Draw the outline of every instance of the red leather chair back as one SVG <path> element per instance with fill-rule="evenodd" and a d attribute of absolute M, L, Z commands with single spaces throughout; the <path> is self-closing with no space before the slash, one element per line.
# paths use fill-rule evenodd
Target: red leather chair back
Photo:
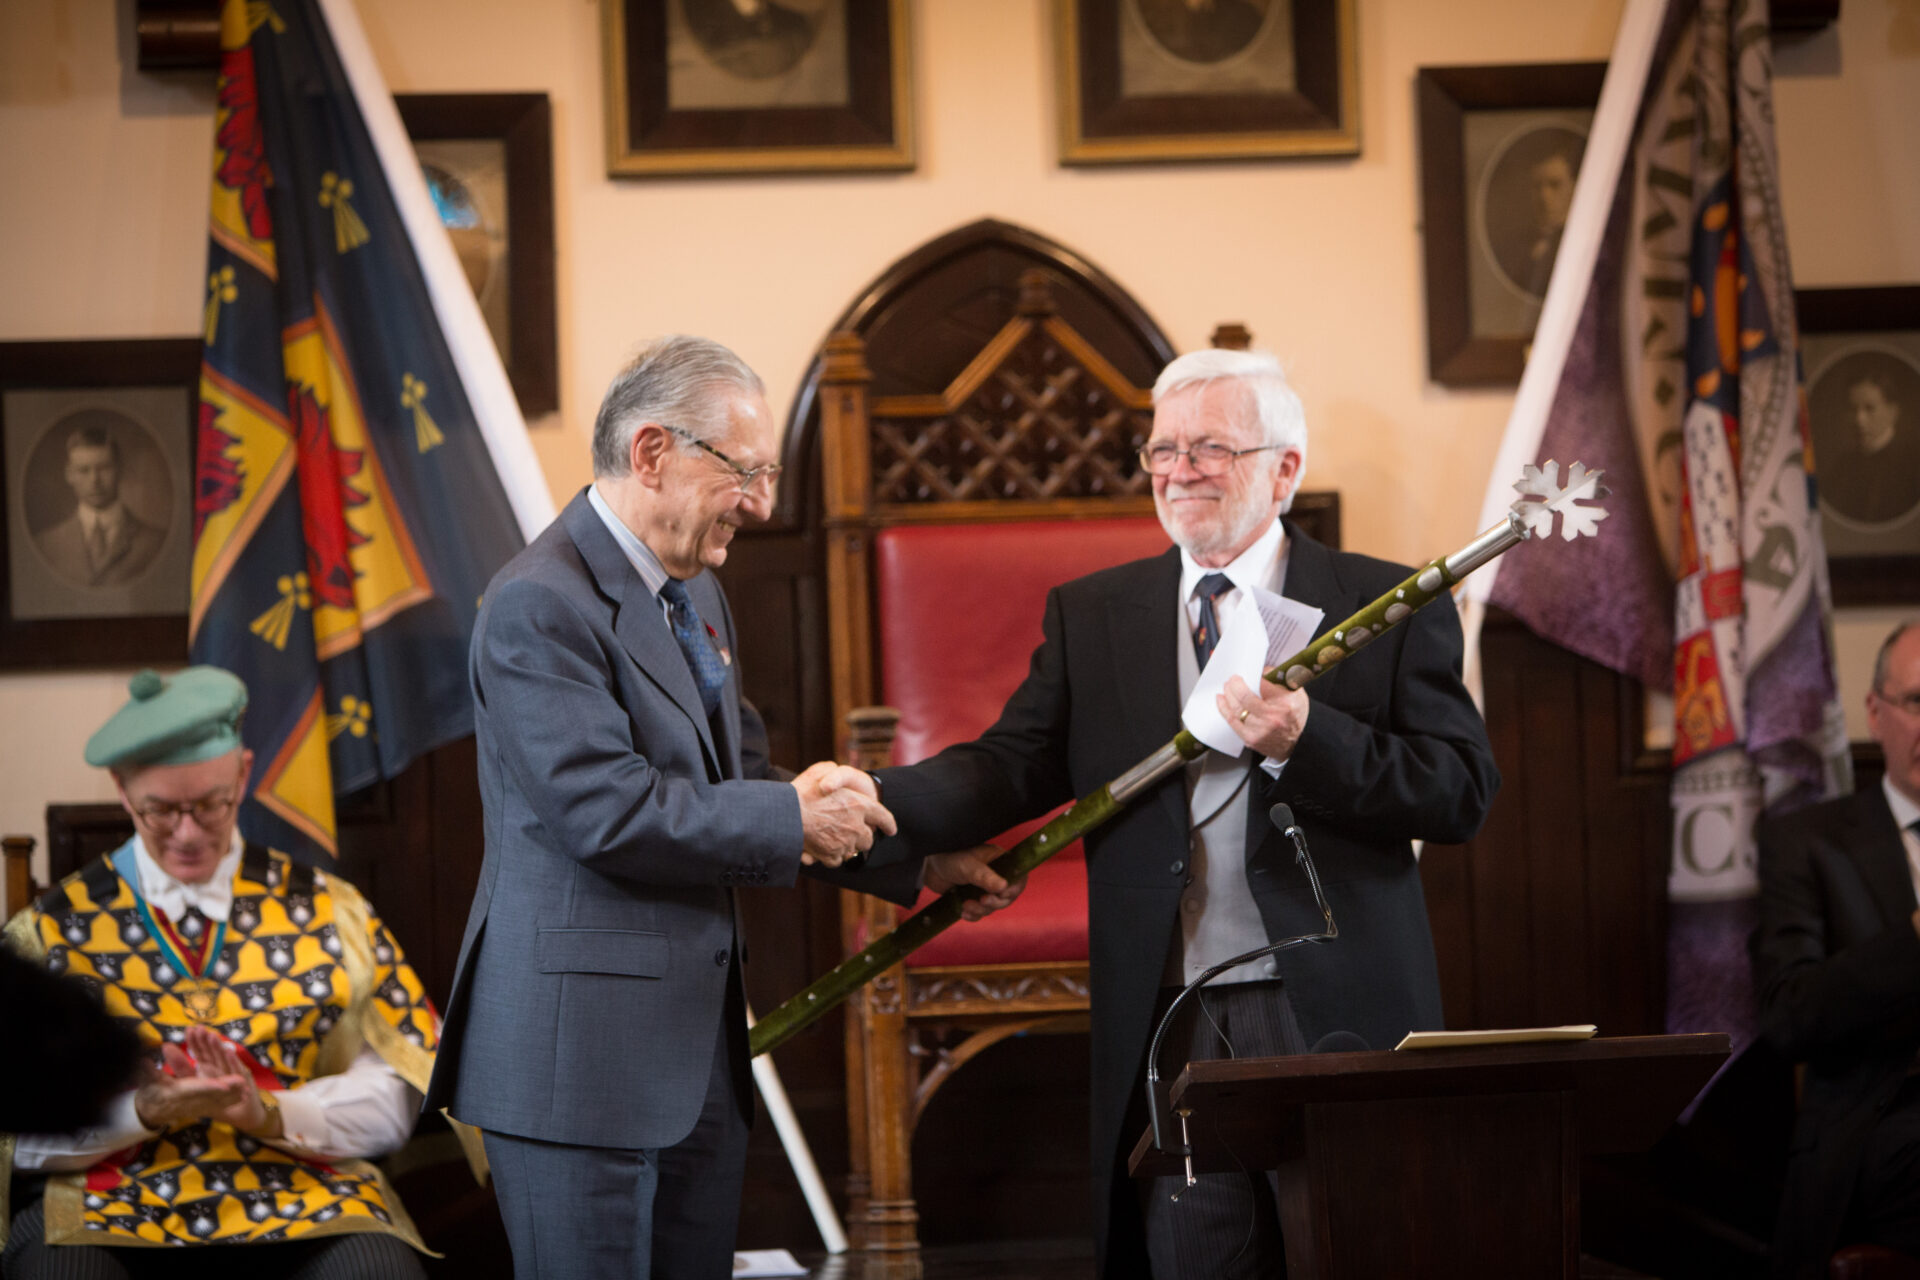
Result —
<path fill-rule="evenodd" d="M 1171 544 L 1156 519 L 1138 518 L 888 528 L 877 535 L 874 561 L 883 701 L 902 711 L 894 753 L 895 763 L 914 764 L 952 743 L 973 739 L 990 726 L 1025 674 L 1039 641 L 1046 594 L 1054 587 L 1090 572 L 1162 552 Z"/>
<path fill-rule="evenodd" d="M 876 536 L 874 563 L 883 701 L 902 711 L 893 758 L 902 765 L 917 762 L 956 742 L 971 740 L 991 725 L 1026 673 L 1039 641 L 1046 594 L 1054 587 L 1086 573 L 1166 551 L 1170 543 L 1156 518 L 1137 518 L 888 528 Z M 1086 960 L 1086 887 L 1082 846 L 1077 841 L 1034 872 L 1019 903 L 976 924 L 948 930 L 915 953 L 915 966 Z M 1041 817 L 995 840 L 1007 849 L 1047 819 Z"/>

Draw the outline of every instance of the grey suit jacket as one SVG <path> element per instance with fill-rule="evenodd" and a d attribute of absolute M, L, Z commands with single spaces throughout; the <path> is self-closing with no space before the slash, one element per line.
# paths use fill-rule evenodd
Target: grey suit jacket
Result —
<path fill-rule="evenodd" d="M 1920 941 L 1909 920 L 1917 904 L 1905 851 L 1880 784 L 1758 826 L 1759 922 L 1751 944 L 1761 1032 L 1777 1050 L 1807 1064 L 1775 1243 L 1777 1273 L 1821 1277 L 1847 1214 L 1865 1145 L 1920 1053 Z"/>
<path fill-rule="evenodd" d="M 659 606 L 582 494 L 491 582 L 476 625 L 470 659 L 486 849 L 426 1104 L 486 1130 L 572 1145 L 634 1149 L 672 1146 L 690 1132 L 705 1096 L 735 945 L 733 885 L 792 885 L 800 868 L 802 823 L 795 791 L 768 765 L 759 715 L 741 700 L 737 662 L 731 669 L 714 726 L 702 711 L 696 686 Z M 718 584 L 705 572 L 687 584 L 697 610 L 730 652 L 739 652 L 731 615 Z M 901 882 L 887 896 L 911 900 L 912 886 Z"/>

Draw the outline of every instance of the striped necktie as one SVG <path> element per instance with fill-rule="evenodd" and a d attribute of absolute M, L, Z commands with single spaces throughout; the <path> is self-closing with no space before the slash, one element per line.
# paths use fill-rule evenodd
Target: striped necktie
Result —
<path fill-rule="evenodd" d="M 1194 649 L 1199 668 L 1203 671 L 1219 642 L 1221 632 L 1216 610 L 1216 599 L 1234 587 L 1227 575 L 1215 572 L 1207 574 L 1196 584 L 1195 593 L 1200 602 L 1199 621 L 1193 636 Z"/>

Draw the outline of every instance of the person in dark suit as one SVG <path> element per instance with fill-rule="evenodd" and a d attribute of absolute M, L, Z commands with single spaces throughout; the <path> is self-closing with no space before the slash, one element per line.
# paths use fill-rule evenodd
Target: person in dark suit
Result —
<path fill-rule="evenodd" d="M 1886 755 L 1883 783 L 1760 825 L 1758 832 L 1759 922 L 1751 942 L 1761 1032 L 1776 1049 L 1806 1066 L 1773 1251 L 1779 1275 L 1824 1277 L 1828 1255 L 1845 1242 L 1874 1242 L 1920 1258 L 1920 904 L 1914 884 L 1920 873 L 1920 623 L 1897 627 L 1879 650 L 1867 703 L 1870 730 Z"/>
<path fill-rule="evenodd" d="M 740 693 L 737 638 L 727 600 L 713 577 L 741 523 L 771 513 L 778 437 L 759 378 L 729 350 L 705 339 L 672 336 L 651 344 L 613 381 L 594 424 L 594 483 L 489 584 L 469 660 L 487 844 L 427 1102 L 482 1130 L 519 1277 L 699 1277 L 728 1275 L 742 1187 L 751 1085 L 733 887 L 792 884 L 803 865 L 843 867 L 893 825 L 864 774 L 824 762 L 793 778 L 768 764 L 764 724 Z M 840 872 L 839 882 L 910 903 L 921 883 L 914 865 Z M 1009 886 L 965 854 L 928 863 L 925 884 L 940 891 L 961 879 L 1000 894 Z"/>
<path fill-rule="evenodd" d="M 1172 993 L 1206 967 L 1274 939 L 1321 929 L 1309 888 L 1267 811 L 1285 801 L 1307 831 L 1340 933 L 1337 941 L 1231 971 L 1195 1003 L 1206 1007 L 1168 1037 L 1166 1079 L 1190 1059 L 1296 1052 L 1339 1030 L 1389 1048 L 1407 1031 L 1443 1025 L 1436 965 L 1412 840 L 1467 840 L 1480 826 L 1499 782 L 1482 721 L 1461 682 L 1462 634 L 1450 599 L 1442 599 L 1302 691 L 1232 678 L 1216 707 L 1249 748 L 1238 760 L 1213 753 L 1088 837 L 1092 1044 L 1091 1092 L 1096 1248 L 1105 1276 L 1226 1277 L 1284 1273 L 1274 1186 L 1264 1177 L 1211 1176 L 1173 1203 L 1168 1185 L 1132 1184 L 1124 1162 L 1144 1123 L 1143 1089 L 1149 1035 Z M 1172 551 L 1072 581 L 1050 593 L 1030 673 L 987 734 L 914 766 L 880 771 L 880 794 L 900 824 L 899 842 L 920 850 L 966 846 L 1109 782 L 1166 743 L 1180 729 L 1179 711 L 1203 664 L 1204 632 L 1216 636 L 1259 586 L 1344 618 L 1408 576 L 1409 569 L 1328 549 L 1282 519 L 1304 471 L 1307 442 L 1301 405 L 1271 355 L 1208 349 L 1176 359 L 1156 383 L 1153 433 L 1142 455 Z"/>

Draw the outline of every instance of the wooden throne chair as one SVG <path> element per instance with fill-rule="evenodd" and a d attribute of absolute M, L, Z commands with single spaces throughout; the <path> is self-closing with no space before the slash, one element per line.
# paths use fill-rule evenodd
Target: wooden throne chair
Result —
<path fill-rule="evenodd" d="M 1151 428 L 1150 386 L 1135 383 L 1058 312 L 1052 290 L 1059 274 L 1035 268 L 1021 273 L 1015 314 L 987 336 L 952 380 L 934 393 L 875 395 L 864 337 L 844 329 L 827 339 L 818 382 L 831 695 L 834 715 L 851 729 L 849 757 L 865 767 L 914 762 L 987 729 L 1026 671 L 1049 589 L 1086 572 L 1165 551 L 1170 544 L 1153 513 L 1150 482 L 1135 457 Z M 1077 843 L 1035 871 L 1016 906 L 974 924 L 959 923 L 848 1002 L 846 1044 L 852 1235 L 868 1253 L 903 1253 L 919 1247 L 911 1168 L 912 1132 L 934 1095 L 965 1064 L 1008 1036 L 1084 1029 L 1088 1005 L 1087 893 L 1084 857 Z M 841 946 L 850 953 L 896 925 L 905 912 L 878 900 L 847 892 L 841 897 Z M 1301 495 L 1295 512 L 1337 541 L 1337 501 L 1325 495 Z M 1245 330 L 1230 325 L 1215 336 L 1218 345 L 1246 345 Z M 995 841 L 1008 848 L 1038 820 Z"/>

